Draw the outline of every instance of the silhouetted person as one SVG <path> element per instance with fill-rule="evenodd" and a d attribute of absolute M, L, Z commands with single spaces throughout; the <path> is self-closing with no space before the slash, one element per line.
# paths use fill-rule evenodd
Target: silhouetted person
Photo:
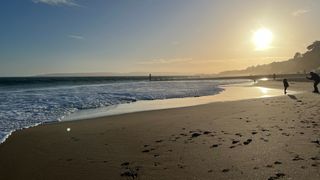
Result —
<path fill-rule="evenodd" d="M 152 79 L 152 77 L 150 73 L 149 75 L 149 81 L 153 80 Z"/>
<path fill-rule="evenodd" d="M 287 79 L 283 79 L 284 90 L 284 94 L 287 94 L 287 88 L 289 87 L 289 83 L 288 83 Z"/>
<path fill-rule="evenodd" d="M 273 80 L 276 80 L 276 74 L 274 72 L 273 76 Z"/>
<path fill-rule="evenodd" d="M 319 84 L 320 80 L 320 79 L 319 75 L 313 72 L 310 72 L 310 77 L 306 77 L 307 79 L 315 81 L 314 82 L 314 91 L 312 92 L 316 93 L 320 93 L 319 92 L 317 85 Z"/>

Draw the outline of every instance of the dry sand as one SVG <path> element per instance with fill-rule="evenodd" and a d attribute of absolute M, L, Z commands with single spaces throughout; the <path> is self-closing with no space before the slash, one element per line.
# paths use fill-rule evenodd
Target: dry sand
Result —
<path fill-rule="evenodd" d="M 320 131 L 319 127 L 320 115 L 320 95 L 307 92 L 299 94 L 267 98 L 227 102 L 220 102 L 190 107 L 142 112 L 77 121 L 49 124 L 23 130 L 15 133 L 4 143 L 0 145 L 0 179 L 124 179 L 215 179 L 320 179 Z M 290 89 L 302 91 L 312 91 L 312 83 L 291 83 Z M 282 81 L 266 81 L 257 84 L 261 86 L 277 88 L 282 88 Z"/>

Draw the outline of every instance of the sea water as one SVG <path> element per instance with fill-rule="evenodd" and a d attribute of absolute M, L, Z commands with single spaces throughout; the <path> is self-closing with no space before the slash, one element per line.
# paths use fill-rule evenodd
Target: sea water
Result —
<path fill-rule="evenodd" d="M 111 106 L 143 100 L 153 100 L 204 96 L 217 94 L 224 90 L 219 86 L 221 85 L 246 82 L 250 80 L 181 80 L 167 79 L 167 81 L 149 81 L 144 78 L 138 77 L 110 77 L 106 78 L 102 77 L 97 78 L 93 77 L 70 78 L 55 78 L 50 77 L 46 78 L 0 78 L 0 143 L 4 141 L 13 131 L 20 129 L 29 127 L 48 122 L 55 122 L 67 117 L 73 113 L 85 110 Z"/>

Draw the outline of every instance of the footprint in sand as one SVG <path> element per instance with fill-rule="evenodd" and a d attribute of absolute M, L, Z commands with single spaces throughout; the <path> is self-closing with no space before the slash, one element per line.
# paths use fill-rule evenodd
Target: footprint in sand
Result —
<path fill-rule="evenodd" d="M 286 132 L 282 133 L 282 135 L 286 136 L 290 136 L 290 134 L 288 133 L 284 133 Z"/>
<path fill-rule="evenodd" d="M 320 158 L 318 157 L 312 157 L 309 159 L 313 160 L 317 161 L 315 160 L 320 160 Z"/>
<path fill-rule="evenodd" d="M 155 167 L 160 165 L 160 163 L 158 162 L 154 162 L 154 165 Z"/>
<path fill-rule="evenodd" d="M 230 171 L 230 169 L 223 169 L 222 172 L 225 173 Z"/>
<path fill-rule="evenodd" d="M 209 148 L 217 148 L 219 145 L 220 144 L 214 144 Z"/>
<path fill-rule="evenodd" d="M 252 141 L 252 139 L 248 139 L 244 142 L 242 143 L 245 145 L 247 145 L 251 143 Z"/>
<path fill-rule="evenodd" d="M 121 173 L 120 175 L 123 177 L 131 178 L 134 179 L 138 178 L 138 174 L 139 168 L 134 168 L 126 167 Z"/>
<path fill-rule="evenodd" d="M 310 142 L 320 145 L 320 141 L 318 140 L 315 140 Z"/>
<path fill-rule="evenodd" d="M 279 161 L 275 161 L 274 163 L 275 165 L 279 165 L 283 163 Z"/>
<path fill-rule="evenodd" d="M 123 166 L 127 166 L 131 163 L 127 162 L 124 162 L 120 165 Z"/>
<path fill-rule="evenodd" d="M 282 178 L 286 175 L 283 173 L 276 173 L 275 176 L 272 176 L 267 179 L 270 180 L 276 180 L 277 179 Z"/>
<path fill-rule="evenodd" d="M 76 142 L 80 140 L 79 139 L 75 137 L 71 137 L 72 140 Z"/>
<path fill-rule="evenodd" d="M 302 158 L 298 155 L 296 155 L 292 160 L 294 161 L 305 160 Z"/>
<path fill-rule="evenodd" d="M 234 140 L 233 139 L 232 144 L 235 144 L 241 141 L 238 140 Z"/>
<path fill-rule="evenodd" d="M 180 164 L 176 165 L 181 169 L 183 169 L 187 166 L 186 165 Z"/>
<path fill-rule="evenodd" d="M 265 142 L 269 142 L 269 140 L 265 138 L 261 137 L 260 139 L 264 141 Z"/>
<path fill-rule="evenodd" d="M 201 135 L 200 133 L 194 133 L 190 136 L 193 138 L 197 137 Z"/>
<path fill-rule="evenodd" d="M 156 149 L 152 148 L 150 149 L 146 149 L 141 152 L 146 153 L 147 153 Z"/>

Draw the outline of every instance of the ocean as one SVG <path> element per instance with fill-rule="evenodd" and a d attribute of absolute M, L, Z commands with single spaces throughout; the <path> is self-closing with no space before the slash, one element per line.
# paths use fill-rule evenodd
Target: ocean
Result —
<path fill-rule="evenodd" d="M 28 77 L 24 78 L 0 78 L 0 143 L 4 141 L 12 132 L 16 130 L 34 126 L 44 123 L 61 121 L 73 113 L 86 110 L 111 106 L 143 100 L 154 100 L 176 98 L 195 97 L 219 94 L 224 89 L 219 86 L 223 85 L 246 82 L 250 82 L 251 80 L 240 79 L 218 80 L 202 80 L 178 79 L 175 77 L 166 77 L 165 80 L 157 81 L 150 81 L 145 77 Z"/>

